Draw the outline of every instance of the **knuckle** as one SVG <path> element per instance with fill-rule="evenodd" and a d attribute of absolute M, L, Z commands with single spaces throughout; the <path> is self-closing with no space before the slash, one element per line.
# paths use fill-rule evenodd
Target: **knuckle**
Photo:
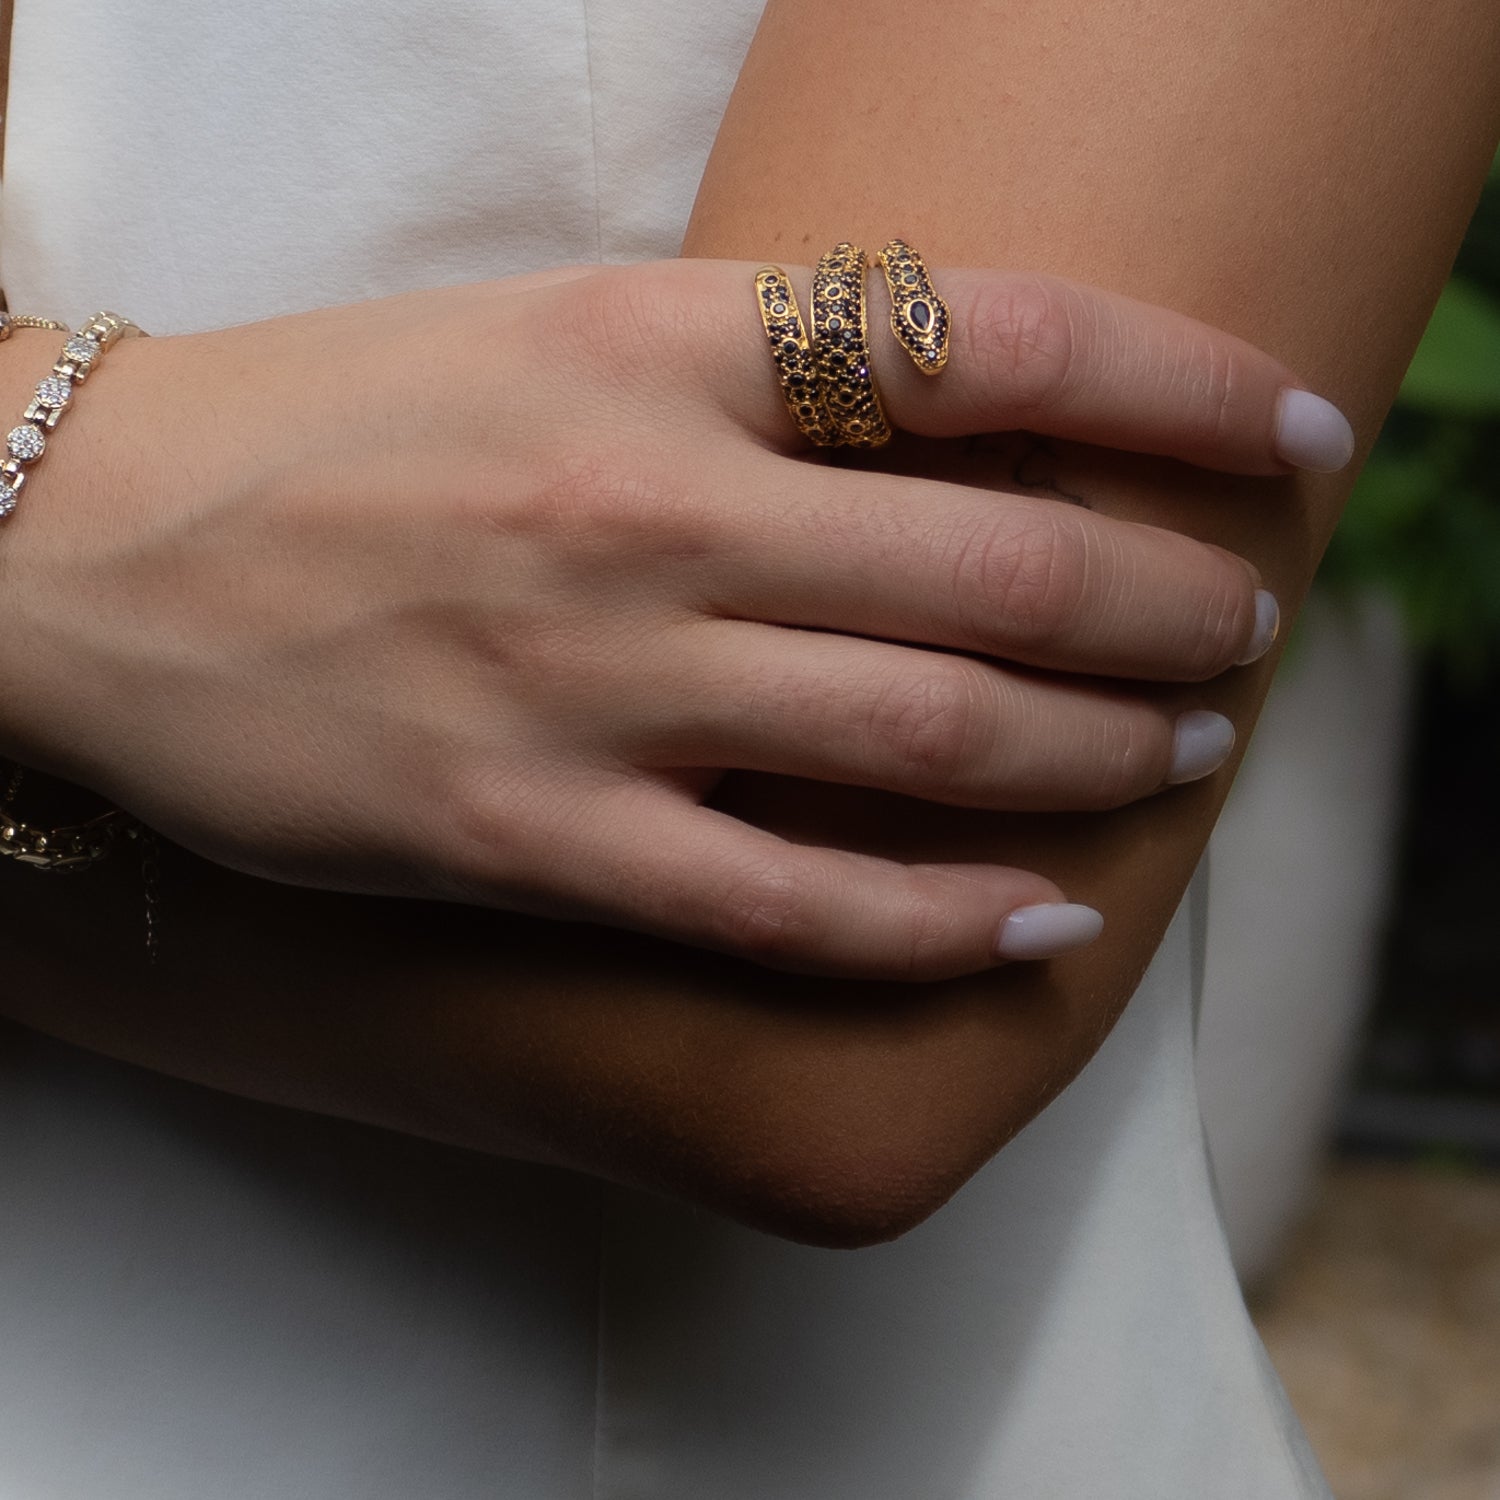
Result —
<path fill-rule="evenodd" d="M 816 945 L 817 931 L 810 891 L 805 880 L 787 863 L 768 861 L 730 873 L 712 902 L 707 923 L 712 939 L 729 950 L 755 960 L 773 962 L 804 955 Z"/>
<path fill-rule="evenodd" d="M 863 730 L 907 781 L 931 791 L 953 789 L 967 779 L 967 769 L 982 759 L 984 745 L 993 735 L 986 730 L 985 698 L 976 668 L 960 659 L 937 657 L 920 675 L 903 677 L 885 683 L 869 703 Z"/>
<path fill-rule="evenodd" d="M 899 944 L 892 953 L 889 977 L 893 979 L 916 980 L 945 977 L 951 974 L 955 940 L 961 936 L 959 914 L 954 902 L 946 899 L 922 879 L 920 871 L 912 871 L 910 889 L 903 913 L 905 921 L 898 924 Z"/>
<path fill-rule="evenodd" d="M 1233 667 L 1241 657 L 1254 631 L 1256 609 L 1253 586 L 1242 568 L 1229 564 L 1227 560 L 1205 592 L 1192 639 L 1186 643 L 1183 681 L 1204 681 L 1214 678 Z"/>
<path fill-rule="evenodd" d="M 1040 276 L 1010 276 L 981 300 L 976 310 L 976 335 L 981 349 L 985 351 L 993 385 L 1017 420 L 1013 424 L 1024 427 L 1026 418 L 1058 405 L 1065 397 L 1073 375 L 1076 350 L 1074 310 L 1066 288 Z"/>
<path fill-rule="evenodd" d="M 529 511 L 530 528 L 547 535 L 573 555 L 619 567 L 645 555 L 682 561 L 706 555 L 713 550 L 711 528 L 695 487 L 648 463 L 634 462 L 624 453 L 607 456 L 595 454 L 563 455 L 538 477 Z M 507 513 L 507 526 L 514 529 L 514 519 Z"/>
<path fill-rule="evenodd" d="M 450 767 L 433 800 L 438 849 L 448 880 L 470 897 L 482 892 L 487 901 L 517 882 L 540 810 L 534 804 L 535 792 L 519 769 L 492 760 L 464 758 Z"/>
<path fill-rule="evenodd" d="M 1188 409 L 1199 412 L 1205 439 L 1213 449 L 1223 448 L 1229 441 L 1240 424 L 1237 409 L 1239 386 L 1237 363 L 1232 353 L 1215 338 L 1207 337 L 1196 347 L 1189 346 L 1186 355 L 1190 401 Z"/>
<path fill-rule="evenodd" d="M 996 639 L 1010 646 L 1046 644 L 1065 630 L 1079 611 L 1088 575 L 1088 543 L 1079 530 L 1039 511 L 1028 518 L 1003 525 L 981 520 L 959 543 L 954 563 L 957 597 L 970 602 L 965 612 L 972 615 L 981 639 Z"/>
<path fill-rule="evenodd" d="M 629 377 L 633 382 L 670 366 L 672 345 L 692 317 L 692 301 L 674 291 L 671 262 L 648 262 L 630 265 L 605 267 L 571 285 L 545 335 L 550 343 L 560 340 L 611 380 Z"/>
<path fill-rule="evenodd" d="M 1084 811 L 1105 811 L 1121 808 L 1159 790 L 1165 782 L 1170 767 L 1172 732 L 1168 722 L 1145 709 L 1114 713 L 1104 718 L 1098 727 L 1094 758 L 1096 767 L 1091 788 L 1084 798 Z"/>

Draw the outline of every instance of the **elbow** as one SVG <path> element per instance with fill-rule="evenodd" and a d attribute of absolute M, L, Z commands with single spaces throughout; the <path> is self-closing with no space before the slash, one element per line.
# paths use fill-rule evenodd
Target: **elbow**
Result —
<path fill-rule="evenodd" d="M 1018 1128 L 1009 1120 L 967 1118 L 924 1100 L 925 1107 L 906 1107 L 911 1101 L 821 1093 L 797 1107 L 784 1098 L 720 1141 L 709 1162 L 696 1161 L 697 1180 L 678 1192 L 751 1227 L 801 1244 L 851 1250 L 891 1241 L 909 1232 L 942 1207 Z"/>
<path fill-rule="evenodd" d="M 765 1174 L 749 1175 L 735 1185 L 735 1200 L 725 1211 L 753 1227 L 795 1242 L 829 1249 L 859 1249 L 891 1241 L 911 1231 L 942 1207 L 971 1174 L 940 1164 L 911 1160 L 909 1154 L 866 1150 L 848 1159 L 805 1147 L 790 1151 Z"/>

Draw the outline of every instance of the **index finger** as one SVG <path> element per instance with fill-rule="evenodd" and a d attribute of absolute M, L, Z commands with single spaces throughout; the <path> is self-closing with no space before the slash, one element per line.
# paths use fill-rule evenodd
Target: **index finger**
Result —
<path fill-rule="evenodd" d="M 1348 422 L 1333 404 L 1309 390 L 1283 364 L 1239 338 L 1175 312 L 1060 278 L 1025 272 L 953 269 L 932 271 L 932 284 L 950 306 L 951 350 L 945 370 L 933 378 L 920 373 L 889 330 L 889 294 L 878 271 L 866 276 L 871 367 L 890 420 L 898 428 L 933 437 L 1022 430 L 1176 459 L 1233 473 L 1277 474 L 1298 468 L 1327 473 L 1343 468 L 1353 455 L 1354 437 Z M 786 411 L 753 298 L 754 269 L 747 265 L 742 336 L 731 341 L 746 354 L 743 419 L 772 440 L 793 449 L 807 448 Z M 787 268 L 800 296 L 811 284 L 811 270 Z"/>

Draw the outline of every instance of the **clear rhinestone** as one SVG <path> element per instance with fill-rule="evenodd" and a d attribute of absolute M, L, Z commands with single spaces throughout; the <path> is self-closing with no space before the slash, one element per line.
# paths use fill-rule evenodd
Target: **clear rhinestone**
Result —
<path fill-rule="evenodd" d="M 9 516 L 15 508 L 18 497 L 16 491 L 4 482 L 0 482 L 0 517 Z"/>
<path fill-rule="evenodd" d="M 8 337 L 11 331 L 11 327 L 12 319 L 10 314 L 4 310 L 0 308 L 0 340 Z"/>
<path fill-rule="evenodd" d="M 40 457 L 45 450 L 46 442 L 43 432 L 37 426 L 25 424 L 11 430 L 7 437 L 7 448 L 10 454 L 19 461 L 28 462 Z"/>
<path fill-rule="evenodd" d="M 43 407 L 52 410 L 60 410 L 68 404 L 72 394 L 72 382 L 65 377 L 50 376 L 40 382 L 36 388 L 36 400 Z"/>
<path fill-rule="evenodd" d="M 100 354 L 100 345 L 94 340 L 82 335 L 73 335 L 64 345 L 63 354 L 66 359 L 87 369 Z"/>

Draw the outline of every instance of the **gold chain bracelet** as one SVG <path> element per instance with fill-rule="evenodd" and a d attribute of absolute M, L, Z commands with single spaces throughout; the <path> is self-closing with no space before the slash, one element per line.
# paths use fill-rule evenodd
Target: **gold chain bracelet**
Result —
<path fill-rule="evenodd" d="M 16 816 L 13 805 L 27 769 L 10 761 L 8 779 L 0 809 L 0 855 L 37 868 L 55 871 L 72 871 L 84 869 L 104 858 L 121 836 L 135 837 L 140 824 L 120 809 L 111 809 L 81 822 L 43 829 L 34 827 Z"/>

